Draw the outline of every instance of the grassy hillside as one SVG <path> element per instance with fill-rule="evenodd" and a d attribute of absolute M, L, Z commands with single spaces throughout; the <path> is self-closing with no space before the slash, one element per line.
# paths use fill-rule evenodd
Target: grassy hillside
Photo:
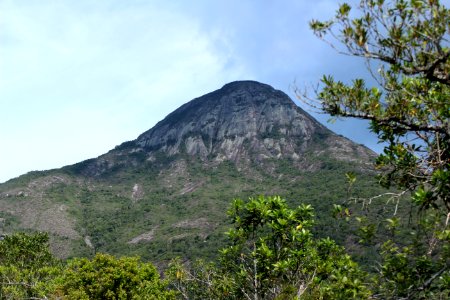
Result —
<path fill-rule="evenodd" d="M 329 236 L 348 247 L 357 249 L 354 238 L 349 237 L 354 224 L 338 221 L 332 217 L 333 203 L 345 203 L 348 197 L 348 187 L 344 173 L 351 171 L 356 172 L 358 179 L 352 193 L 361 196 L 370 196 L 380 191 L 372 178 L 373 172 L 362 169 L 361 165 L 334 159 L 327 155 L 309 156 L 308 162 L 271 159 L 262 161 L 253 161 L 244 167 L 229 161 L 214 164 L 185 155 L 166 157 L 161 154 L 156 161 L 141 160 L 137 166 L 109 170 L 100 177 L 80 177 L 78 173 L 80 169 L 79 165 L 53 171 L 27 174 L 0 187 L 3 223 L 3 232 L 10 232 L 22 229 L 49 231 L 52 235 L 54 251 L 60 256 L 91 256 L 96 252 L 105 252 L 118 255 L 139 255 L 148 260 L 163 261 L 178 256 L 188 259 L 214 256 L 225 239 L 224 233 L 229 226 L 226 220 L 226 212 L 232 199 L 241 198 L 262 194 L 269 195 L 281 195 L 292 205 L 308 202 L 314 206 L 317 217 L 316 231 L 319 236 Z M 360 209 L 360 203 L 352 204 L 354 210 Z M 370 209 L 378 209 L 376 205 Z"/>

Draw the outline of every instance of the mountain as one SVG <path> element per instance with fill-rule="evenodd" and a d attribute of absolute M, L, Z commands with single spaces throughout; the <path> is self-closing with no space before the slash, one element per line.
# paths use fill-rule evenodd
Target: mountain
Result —
<path fill-rule="evenodd" d="M 231 200 L 237 197 L 244 198 L 261 194 L 278 194 L 287 198 L 293 206 L 301 201 L 312 203 L 316 209 L 318 217 L 317 234 L 334 236 L 343 243 L 348 243 L 344 228 L 330 226 L 331 204 L 345 199 L 347 191 L 344 173 L 348 171 L 358 173 L 361 180 L 360 193 L 369 190 L 372 184 L 368 179 L 372 173 L 371 162 L 375 156 L 372 151 L 330 131 L 295 104 L 286 94 L 268 85 L 252 81 L 238 81 L 227 84 L 220 89 L 195 99 L 183 105 L 136 139 L 122 144 L 102 156 L 55 170 L 29 173 L 0 185 L 0 230 L 6 233 L 16 230 L 38 230 L 50 232 L 52 240 L 52 250 L 60 256 L 91 255 L 97 251 L 119 254 L 138 254 L 148 259 L 163 260 L 179 255 L 188 258 L 211 255 L 224 239 L 223 233 L 229 225 L 226 220 L 226 210 Z"/>

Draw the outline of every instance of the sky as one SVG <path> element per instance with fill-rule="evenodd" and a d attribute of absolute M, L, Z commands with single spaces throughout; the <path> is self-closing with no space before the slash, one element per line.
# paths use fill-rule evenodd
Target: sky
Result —
<path fill-rule="evenodd" d="M 302 88 L 314 86 L 324 74 L 331 74 L 337 79 L 348 81 L 365 73 L 364 60 L 341 55 L 313 35 L 307 23 L 312 19 L 328 20 L 333 16 L 339 2 L 328 0 L 216 0 L 169 1 L 121 0 L 0 0 L 0 183 L 30 171 L 57 168 L 101 155 L 125 141 L 132 140 L 164 118 L 169 113 L 190 100 L 222 87 L 226 83 L 237 80 L 254 80 L 269 84 L 295 98 L 294 87 Z M 367 129 L 367 123 L 360 121 L 328 123 L 329 116 L 309 112 L 332 130 L 377 151 L 381 149 L 373 135 Z"/>

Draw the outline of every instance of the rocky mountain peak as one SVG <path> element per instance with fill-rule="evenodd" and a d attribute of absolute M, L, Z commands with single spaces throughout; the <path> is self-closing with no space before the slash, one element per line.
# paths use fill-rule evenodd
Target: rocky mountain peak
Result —
<path fill-rule="evenodd" d="M 151 129 L 140 136 L 136 141 L 137 145 L 149 151 L 163 151 L 170 155 L 176 154 L 184 151 L 191 155 L 198 155 L 203 158 L 214 157 L 219 160 L 228 159 L 236 160 L 250 151 L 268 157 L 278 157 L 286 155 L 290 157 L 297 157 L 307 145 L 315 132 L 328 133 L 326 129 L 295 104 L 286 94 L 268 85 L 253 81 L 235 81 L 227 84 L 220 89 L 190 101 L 173 112 Z"/>

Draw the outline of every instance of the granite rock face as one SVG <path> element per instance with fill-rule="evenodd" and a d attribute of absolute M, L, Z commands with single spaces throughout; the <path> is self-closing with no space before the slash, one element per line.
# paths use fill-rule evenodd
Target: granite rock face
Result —
<path fill-rule="evenodd" d="M 311 156 L 324 155 L 339 160 L 351 162 L 360 162 L 364 164 L 374 158 L 375 154 L 370 150 L 330 131 L 298 106 L 284 93 L 268 85 L 253 81 L 235 81 L 227 84 L 220 89 L 190 101 L 180 107 L 135 140 L 126 142 L 100 157 L 81 163 L 79 173 L 88 176 L 100 176 L 114 169 L 132 167 L 141 164 L 144 156 L 146 161 L 155 161 L 155 155 L 161 153 L 168 157 L 174 157 L 179 154 L 197 158 L 213 165 L 226 161 L 230 161 L 244 168 L 255 162 L 259 164 L 272 159 L 290 159 L 297 163 L 295 167 L 313 169 L 320 166 L 310 164 Z"/>
<path fill-rule="evenodd" d="M 328 135 L 329 131 L 296 105 L 286 94 L 267 85 L 252 81 L 236 81 L 228 84 L 216 91 L 190 101 L 169 115 L 153 128 L 138 137 L 136 144 L 147 151 L 162 151 L 170 155 L 176 154 L 184 151 L 189 154 L 199 156 L 205 159 L 223 160 L 227 159 L 235 161 L 245 158 L 247 154 L 252 153 L 264 157 L 276 158 L 285 157 L 298 158 L 311 142 L 313 135 Z"/>

